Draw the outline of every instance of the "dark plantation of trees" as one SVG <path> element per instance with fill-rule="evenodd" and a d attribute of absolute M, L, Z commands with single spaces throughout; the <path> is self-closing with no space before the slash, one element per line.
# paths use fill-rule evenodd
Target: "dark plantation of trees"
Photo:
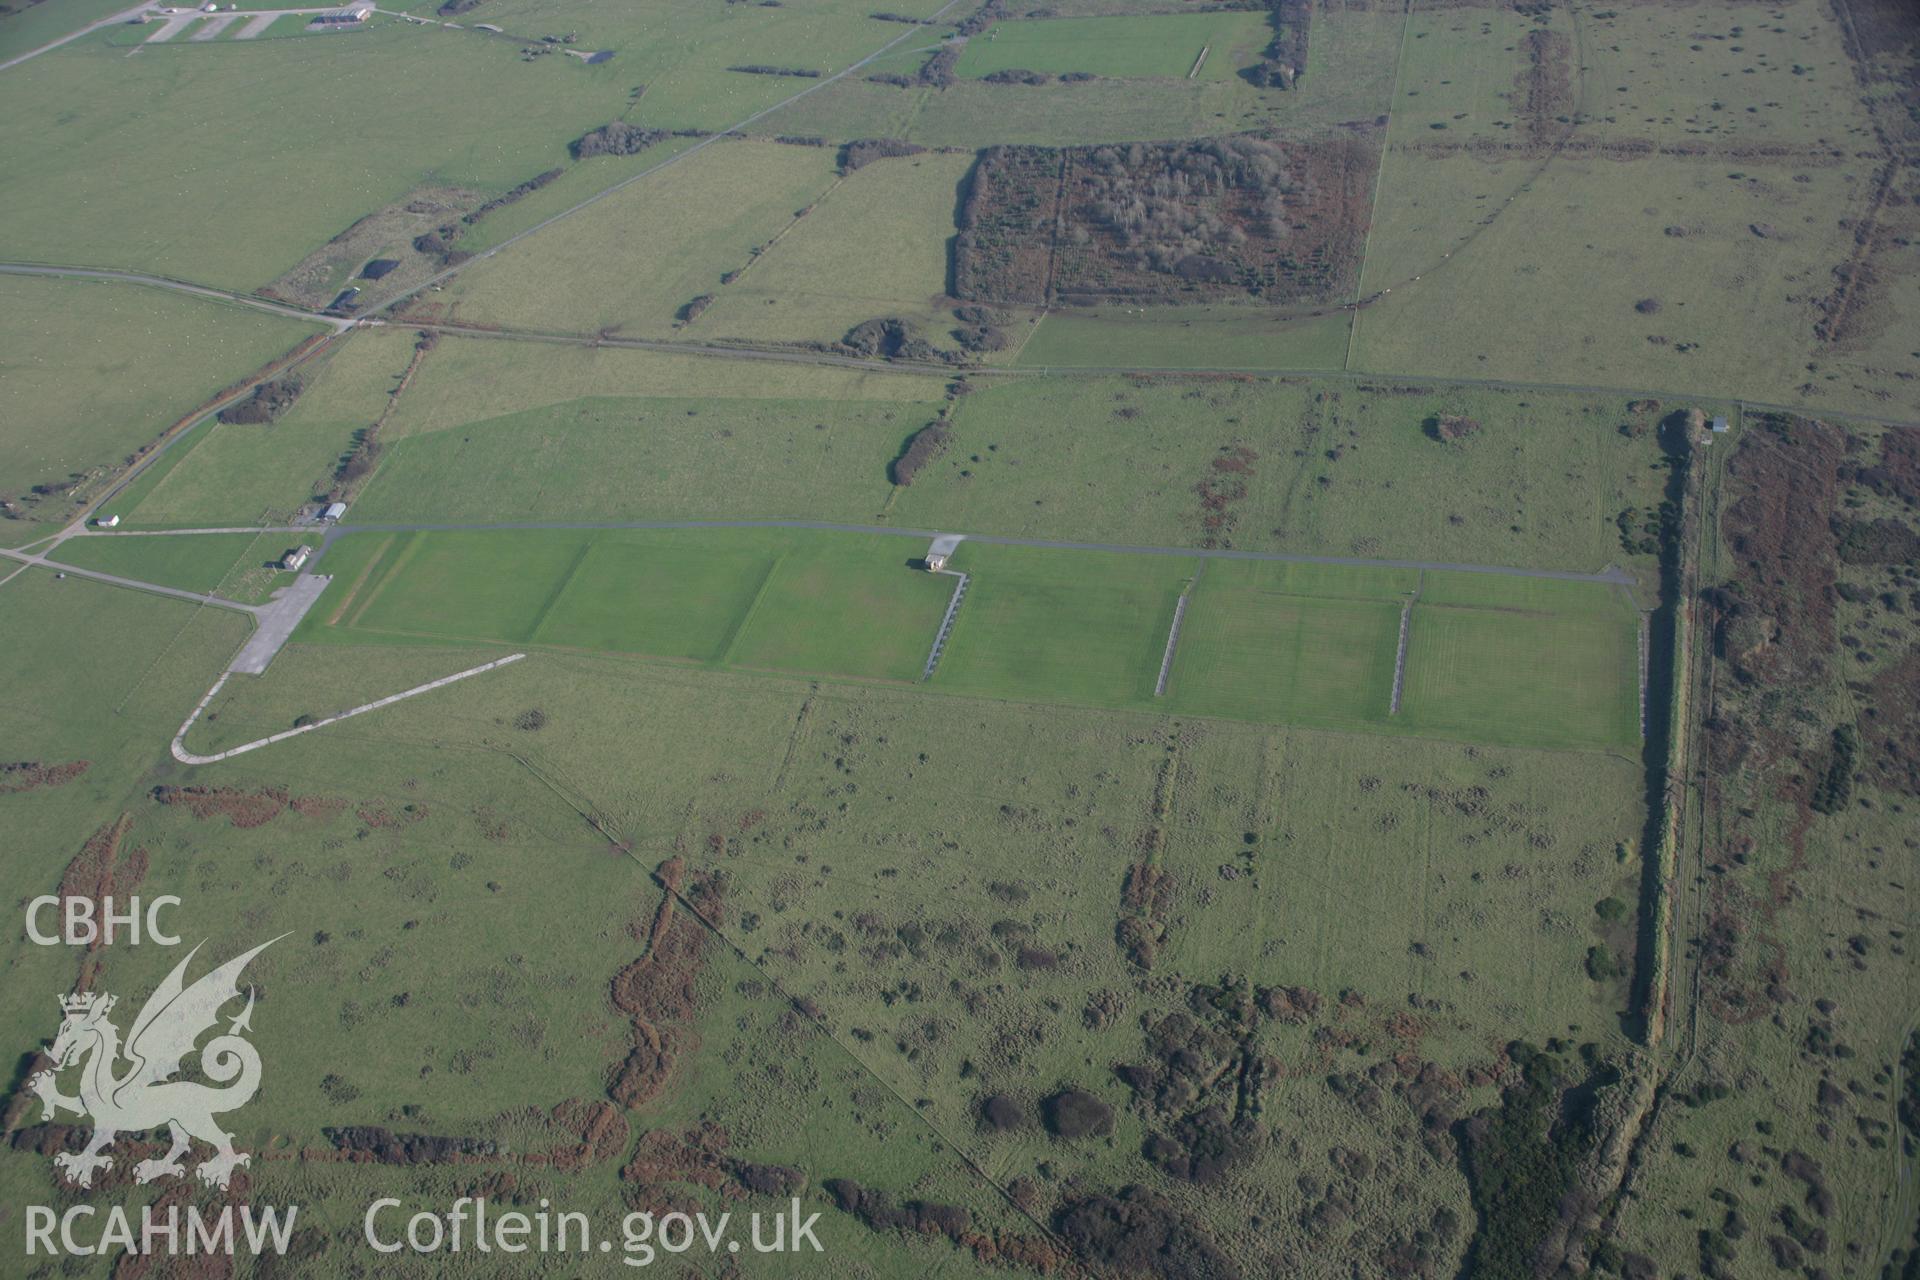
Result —
<path fill-rule="evenodd" d="M 631 155 L 647 149 L 670 135 L 666 130 L 645 128 L 620 121 L 615 121 L 589 132 L 570 144 L 570 151 L 576 160 L 602 155 Z"/>
<path fill-rule="evenodd" d="M 220 411 L 217 417 L 220 422 L 232 424 L 270 424 L 293 406 L 304 387 L 298 378 L 289 377 L 261 383 L 250 396 Z"/>
<path fill-rule="evenodd" d="M 965 186 L 954 249 L 952 293 L 968 301 L 1040 304 L 1186 300 L 1242 294 L 1292 302 L 1336 295 L 1356 268 L 1375 153 L 1364 139 L 1343 136 L 1298 143 L 1242 134 L 1193 142 L 1141 143 L 1080 148 L 996 147 L 983 152 Z"/>
<path fill-rule="evenodd" d="M 850 173 L 876 160 L 920 154 L 927 150 L 924 146 L 899 139 L 887 138 L 872 138 L 849 141 L 842 146 L 839 158 L 839 166 L 843 172 Z"/>

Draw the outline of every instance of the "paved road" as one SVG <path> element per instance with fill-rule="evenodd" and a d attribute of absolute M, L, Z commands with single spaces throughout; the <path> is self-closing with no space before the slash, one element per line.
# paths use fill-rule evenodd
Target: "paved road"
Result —
<path fill-rule="evenodd" d="M 219 762 L 398 702 L 523 659 L 525 653 L 515 653 L 499 659 L 443 677 L 323 719 L 209 755 L 193 754 L 184 748 L 184 737 L 205 708 L 223 687 L 231 672 L 223 673 L 209 689 L 177 732 L 171 743 L 171 754 L 182 763 L 199 765 Z"/>
<path fill-rule="evenodd" d="M 796 519 L 738 519 L 734 520 L 454 522 L 378 523 L 332 525 L 327 528 L 320 554 L 342 535 L 359 532 L 473 531 L 480 530 L 690 530 L 744 528 L 789 529 L 891 535 L 929 540 L 939 537 L 996 545 L 1148 555 L 1419 570 L 1452 571 L 1633 586 L 1637 580 L 1613 565 L 1597 573 L 1422 561 L 1312 555 L 1274 552 L 1067 541 L 989 535 L 957 534 L 945 531 Z"/>
<path fill-rule="evenodd" d="M 0 274 L 12 275 L 103 280 L 160 287 L 210 299 L 236 303 L 266 312 L 329 327 L 338 332 L 354 327 L 354 320 L 327 316 L 245 294 L 144 274 L 112 270 L 23 263 L 0 263 Z"/>
<path fill-rule="evenodd" d="M 0 71 L 4 71 L 106 27 L 128 22 L 142 13 L 156 7 L 157 0 L 146 0 L 141 4 L 100 20 L 4 62 L 0 62 Z"/>
<path fill-rule="evenodd" d="M 331 578 L 308 573 L 300 575 L 271 602 L 256 611 L 256 628 L 230 665 L 228 670 L 255 675 L 262 674 L 330 583 Z"/>
<path fill-rule="evenodd" d="M 66 574 L 70 576 L 103 582 L 197 603 L 238 611 L 257 617 L 263 607 L 248 605 L 209 593 L 198 593 L 51 561 L 43 555 L 0 549 L 0 556 L 27 565 Z"/>

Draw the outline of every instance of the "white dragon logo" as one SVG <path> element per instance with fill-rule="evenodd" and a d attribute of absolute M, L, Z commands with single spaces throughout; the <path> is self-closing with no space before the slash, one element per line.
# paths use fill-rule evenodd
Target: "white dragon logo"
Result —
<path fill-rule="evenodd" d="M 258 1091 L 261 1072 L 259 1053 L 240 1034 L 249 1030 L 255 995 L 248 987 L 246 1008 L 200 1051 L 200 1072 L 222 1087 L 172 1079 L 200 1036 L 220 1020 L 220 1009 L 241 994 L 235 981 L 246 965 L 278 937 L 240 955 L 186 987 L 182 978 L 198 946 L 159 984 L 136 1017 L 123 1050 L 118 1029 L 109 1019 L 116 998 L 91 992 L 59 998 L 64 1018 L 58 1035 L 46 1051 L 55 1065 L 32 1076 L 27 1083 L 43 1104 L 43 1121 L 65 1110 L 94 1119 L 93 1136 L 82 1152 L 56 1154 L 55 1163 L 70 1183 L 88 1188 L 96 1171 L 111 1167 L 112 1159 L 102 1153 L 118 1135 L 169 1127 L 172 1147 L 163 1158 L 140 1161 L 133 1170 L 138 1184 L 185 1175 L 183 1160 L 193 1138 L 212 1146 L 216 1154 L 197 1165 L 196 1174 L 206 1184 L 226 1189 L 234 1170 L 251 1159 L 234 1149 L 231 1136 L 214 1121 L 214 1114 L 243 1107 Z M 84 1059 L 77 1098 L 59 1092 L 55 1074 Z M 116 1071 L 123 1053 L 129 1065 L 123 1074 Z"/>

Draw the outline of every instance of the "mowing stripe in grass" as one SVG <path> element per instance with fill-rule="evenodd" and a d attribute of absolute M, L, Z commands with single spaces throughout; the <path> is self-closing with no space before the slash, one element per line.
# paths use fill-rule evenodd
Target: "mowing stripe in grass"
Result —
<path fill-rule="evenodd" d="M 376 550 L 350 585 L 346 594 L 327 619 L 327 626 L 337 626 L 346 612 L 352 605 L 374 570 L 391 549 L 397 535 L 389 535 Z"/>
<path fill-rule="evenodd" d="M 390 584 L 399 577 L 407 564 L 417 553 L 425 540 L 416 534 L 411 537 L 379 578 L 366 598 L 348 621 L 348 627 L 358 627 L 364 616 Z M 381 554 L 384 559 L 385 553 L 384 549 Z"/>
<path fill-rule="evenodd" d="M 722 666 L 728 665 L 733 659 L 734 650 L 766 595 L 781 565 L 787 559 L 787 553 L 782 551 L 771 558 L 751 601 L 746 609 L 736 621 L 723 646 L 715 664 Z"/>
<path fill-rule="evenodd" d="M 561 576 L 527 629 L 526 635 L 522 639 L 523 643 L 534 643 L 547 618 L 566 591 L 574 582 L 598 538 L 588 538 L 583 542 L 567 569 Z"/>

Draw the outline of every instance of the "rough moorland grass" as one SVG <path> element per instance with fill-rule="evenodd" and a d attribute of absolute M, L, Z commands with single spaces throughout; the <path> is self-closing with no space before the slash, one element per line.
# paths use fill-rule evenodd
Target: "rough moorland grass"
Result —
<path fill-rule="evenodd" d="M 1437 1034 L 1446 1043 L 1473 1026 L 1553 1033 L 1549 1010 L 1562 1012 L 1586 1034 L 1606 1036 L 1624 997 L 1624 986 L 1594 984 L 1582 970 L 1594 902 L 1614 891 L 1631 898 L 1632 868 L 1618 865 L 1613 848 L 1636 833 L 1640 777 L 1637 760 L 1295 730 L 1220 730 L 1181 753 L 1189 784 L 1178 797 L 1165 865 L 1212 887 L 1190 926 L 1175 931 L 1172 962 L 1186 972 L 1246 971 L 1322 990 L 1408 991 L 1443 1000 L 1458 1009 L 1462 1021 Z M 1223 864 L 1240 871 L 1232 880 L 1218 874 Z"/>
<path fill-rule="evenodd" d="M 1607 116 L 1590 124 L 1595 134 L 1682 141 L 1809 144 L 1827 143 L 1871 127 L 1861 94 L 1857 93 L 1842 21 L 1831 7 L 1803 0 L 1777 6 L 1759 23 L 1737 3 L 1716 0 L 1685 13 L 1660 6 L 1611 8 L 1581 17 L 1588 63 L 1584 74 L 1608 93 Z"/>
<path fill-rule="evenodd" d="M 951 348 L 952 311 L 936 304 L 947 289 L 948 251 L 960 186 L 974 159 L 968 154 L 927 154 L 868 163 L 836 185 L 732 283 L 711 288 L 716 300 L 684 333 L 687 337 L 832 342 L 863 321 L 889 315 L 909 319 L 932 342 Z"/>
<path fill-rule="evenodd" d="M 1654 155 L 1613 159 L 1567 156 L 1488 226 L 1477 225 L 1518 185 L 1524 164 L 1517 160 L 1489 166 L 1476 157 L 1389 152 L 1371 242 L 1425 248 L 1369 260 L 1362 292 L 1393 288 L 1393 295 L 1357 315 L 1353 367 L 1410 373 L 1591 383 L 1596 369 L 1622 389 L 1696 389 L 1699 393 L 1883 412 L 1920 405 L 1911 384 L 1860 368 L 1810 378 L 1806 365 L 1818 355 L 1808 281 L 1824 280 L 1853 247 L 1839 223 L 1864 212 L 1868 186 L 1843 168 Z M 1651 314 L 1635 309 L 1646 298 L 1661 305 Z M 1402 288 L 1409 274 L 1424 274 L 1419 284 Z"/>
<path fill-rule="evenodd" d="M 768 65 L 834 73 L 904 33 L 910 45 L 919 31 L 869 18 L 872 6 L 862 0 L 824 0 L 804 6 L 581 6 L 568 0 L 510 0 L 488 5 L 489 16 L 470 15 L 469 20 L 491 21 L 515 33 L 577 32 L 577 49 L 613 49 L 617 57 L 610 63 L 622 86 L 646 85 L 644 101 L 632 116 L 641 123 L 666 128 L 718 128 L 734 123 L 808 88 L 812 81 L 731 71 L 733 66 Z M 895 11 L 929 13 L 939 7 L 939 0 L 908 0 Z"/>
<path fill-rule="evenodd" d="M 1023 325 L 1015 334 L 1024 340 L 1014 362 L 1022 366 L 1165 369 L 1338 370 L 1344 362 L 1352 313 L 1298 320 L 1287 320 L 1257 306 L 1208 306 L 1204 307 L 1074 308 L 1050 311 L 1034 325 Z"/>
<path fill-rule="evenodd" d="M 1263 13 L 1228 12 L 1204 14 L 1166 14 L 1053 19 L 1001 22 L 969 40 L 955 70 L 961 76 L 979 78 L 1001 70 L 1022 69 L 1048 73 L 1083 72 L 1113 78 L 1186 78 L 1203 48 L 1210 52 L 1196 79 L 1225 81 L 1251 60 L 1273 35 Z"/>
<path fill-rule="evenodd" d="M 396 441 L 352 512 L 355 521 L 495 521 L 536 518 L 686 518 L 839 516 L 870 520 L 885 503 L 890 486 L 886 467 L 908 437 L 935 417 L 935 404 L 816 400 L 603 397 L 569 402 Z"/>
<path fill-rule="evenodd" d="M 1126 868 L 1145 847 L 1156 777 L 1169 776 L 1162 861 L 1179 883 L 1178 911 L 1157 974 L 1232 974 L 1320 991 L 1340 1048 L 1308 1028 L 1283 1029 L 1269 1044 L 1287 1070 L 1266 1097 L 1305 1146 L 1382 1142 L 1377 1125 L 1325 1091 L 1329 1072 L 1362 1071 L 1395 1048 L 1378 1026 L 1417 997 L 1421 1057 L 1454 1072 L 1485 1064 L 1505 1037 L 1581 1033 L 1611 1044 L 1612 1005 L 1579 970 L 1592 903 L 1618 889 L 1612 843 L 1637 831 L 1638 768 L 1624 761 L 1201 722 L 1169 722 L 1081 709 L 931 698 L 903 689 L 803 683 L 546 650 L 514 667 L 252 756 L 224 776 L 247 788 L 296 779 L 295 791 L 384 807 L 400 825 L 285 818 L 246 832 L 168 812 L 167 848 L 188 841 L 193 857 L 161 861 L 157 885 L 268 857 L 274 876 L 212 878 L 223 919 L 257 905 L 275 929 L 295 927 L 308 960 L 276 977 L 307 1038 L 274 1046 L 291 1064 L 258 1123 L 307 1143 L 315 1125 L 363 1120 L 366 1097 L 407 1095 L 405 1078 L 433 1065 L 435 1111 L 450 1132 L 476 1132 L 502 1103 L 550 1105 L 624 1052 L 626 1031 L 604 1009 L 606 978 L 637 950 L 612 908 L 641 920 L 656 902 L 635 867 L 631 883 L 587 869 L 633 867 L 605 846 L 564 841 L 586 827 L 547 788 L 579 792 L 648 866 L 677 850 L 728 872 L 727 935 L 753 963 L 737 966 L 712 947 L 699 1036 L 645 1122 L 678 1127 L 726 1097 L 730 1153 L 791 1162 L 814 1180 L 846 1174 L 849 1094 L 860 1093 L 861 1124 L 894 1119 L 895 1091 L 996 1175 L 1045 1160 L 1103 1187 L 1136 1175 L 1147 1126 L 1129 1114 L 1108 1066 L 1141 1054 L 1139 1017 L 1185 1008 L 1184 991 L 1147 992 L 1112 940 Z M 466 660 L 450 651 L 293 646 L 266 680 L 228 686 L 214 731 L 281 727 L 307 703 L 417 683 L 428 655 L 454 670 Z M 1002 1088 L 1030 1101 L 1065 1080 L 1096 1090 L 1121 1112 L 1114 1143 L 1052 1143 L 1034 1126 L 996 1137 L 976 1133 L 979 1093 Z M 1292 1218 L 1309 1207 L 1282 1144 L 1272 1144 L 1243 1177 Z M 825 1061 L 789 1039 L 802 1021 L 752 1003 L 809 999 L 840 1043 Z M 851 1171 L 871 1183 L 910 1177 L 896 1162 L 930 1142 L 902 1116 L 880 1161 Z M 414 1007 L 433 1035 L 408 1053 L 364 1058 L 365 1043 L 399 1037 Z M 612 1180 L 609 1165 L 592 1175 L 545 1174 L 571 1201 Z M 1120 994 L 1120 1015 L 1097 1031 L 1078 1012 L 1103 992 Z M 1465 1188 L 1449 1166 L 1421 1194 L 1461 1200 Z M 822 1080 L 834 1105 L 808 1091 L 800 1117 L 770 1109 Z M 358 1107 L 321 1091 L 329 1071 L 363 1093 Z M 421 969 L 438 952 L 460 958 L 450 977 L 428 981 Z M 898 1262 L 890 1237 L 857 1236 L 880 1256 L 882 1274 Z M 1054 969 L 1019 967 L 1025 945 L 1063 957 Z M 542 929 L 570 930 L 551 956 L 536 944 Z M 352 1206 L 373 1193 L 361 1178 L 339 1193 Z M 544 713 L 537 731 L 514 726 L 528 709 Z"/>
<path fill-rule="evenodd" d="M 9 843 L 8 885 L 20 898 L 57 891 L 63 869 L 95 831 L 134 807 L 170 735 L 248 635 L 248 622 L 230 611 L 203 607 L 31 568 L 0 586 L 0 650 L 7 654 L 10 677 L 0 684 L 0 736 L 8 763 L 31 761 L 51 766 L 86 761 L 85 771 L 63 785 L 0 794 L 0 821 Z M 75 955 L 65 947 L 34 947 L 21 936 L 12 941 L 9 957 L 20 976 L 0 986 L 0 1025 L 15 1043 L 38 1044 L 55 1032 L 57 1012 L 47 993 L 72 989 Z"/>
<path fill-rule="evenodd" d="M 1197 566 L 1181 557 L 1146 557 L 963 544 L 953 566 L 973 574 L 969 592 L 933 682 L 938 688 L 1008 699 L 1065 702 L 1097 706 L 1141 706 L 1151 704 L 1158 666 L 1176 600 Z"/>
<path fill-rule="evenodd" d="M 722 276 L 748 266 L 754 255 L 834 185 L 835 149 L 749 141 L 722 141 L 545 230 L 504 254 L 466 270 L 441 298 L 454 303 L 463 318 L 584 334 L 611 328 L 631 337 L 667 337 L 675 334 L 678 309 L 696 297 L 720 293 Z M 934 226 L 927 229 L 936 242 L 952 232 Z"/>
<path fill-rule="evenodd" d="M 1515 96 L 1516 80 L 1526 66 L 1523 37 L 1540 26 L 1532 17 L 1508 10 L 1453 10 L 1412 11 L 1409 15 L 1389 133 L 1390 145 L 1460 142 L 1482 136 L 1510 142 L 1521 136 L 1522 124 L 1515 116 L 1524 99 Z"/>
<path fill-rule="evenodd" d="M 1650 438 L 1628 438 L 1625 399 L 1453 388 L 1397 382 L 1359 387 L 1347 380 L 1039 378 L 991 386 L 961 399 L 953 417 L 953 443 L 896 498 L 889 513 L 904 524 L 1059 539 L 1157 545 L 1197 545 L 1206 537 L 1240 549 L 1596 571 L 1612 561 L 1650 569 L 1651 560 L 1623 552 L 1615 517 L 1660 501 L 1658 455 Z M 1428 422 L 1443 413 L 1472 417 L 1481 428 L 1464 443 L 1443 444 L 1429 437 Z M 1209 530 L 1201 485 L 1224 503 L 1225 525 Z"/>
<path fill-rule="evenodd" d="M 5 362 L 0 394 L 0 494 L 10 497 L 35 484 L 65 481 L 72 473 L 116 466 L 197 404 L 292 348 L 317 328 L 297 321 L 156 289 L 116 283 L 0 276 L 0 343 Z"/>

